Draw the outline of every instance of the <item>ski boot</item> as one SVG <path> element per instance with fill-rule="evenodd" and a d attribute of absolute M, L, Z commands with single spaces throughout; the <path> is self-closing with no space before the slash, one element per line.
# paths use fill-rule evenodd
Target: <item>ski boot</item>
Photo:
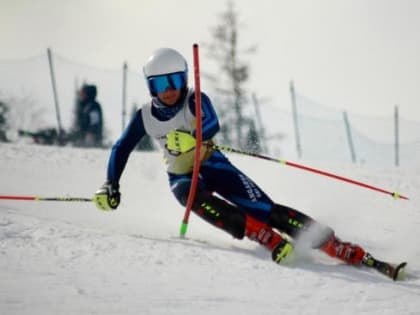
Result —
<path fill-rule="evenodd" d="M 331 257 L 337 258 L 346 263 L 352 265 L 357 265 L 361 264 L 365 255 L 365 251 L 360 246 L 347 242 L 343 242 L 338 238 L 333 234 L 328 241 L 319 249 Z"/>
<path fill-rule="evenodd" d="M 274 262 L 278 264 L 282 262 L 292 253 L 293 249 L 293 245 L 270 227 L 270 226 L 251 217 L 247 215 L 246 220 L 245 235 L 249 238 L 258 242 L 272 252 L 272 258 Z"/>
<path fill-rule="evenodd" d="M 333 235 L 320 249 L 330 256 L 341 260 L 348 264 L 356 266 L 365 266 L 376 270 L 386 276 L 394 280 L 403 280 L 405 277 L 404 267 L 408 264 L 404 262 L 398 264 L 393 264 L 375 259 L 371 254 L 367 253 L 364 249 L 357 245 L 352 244 L 348 242 L 343 242 L 338 238 Z"/>
<path fill-rule="evenodd" d="M 365 253 L 362 262 L 363 265 L 374 269 L 395 281 L 398 280 L 404 280 L 406 276 L 405 272 L 405 268 L 407 264 L 405 261 L 399 264 L 394 264 L 382 261 L 375 259 L 370 253 Z"/>

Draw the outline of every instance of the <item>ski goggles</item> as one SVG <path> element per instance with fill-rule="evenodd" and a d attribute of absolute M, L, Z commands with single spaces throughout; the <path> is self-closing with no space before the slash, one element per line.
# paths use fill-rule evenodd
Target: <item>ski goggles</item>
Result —
<path fill-rule="evenodd" d="M 169 74 L 154 76 L 147 78 L 148 85 L 151 93 L 154 94 L 165 92 L 166 90 L 171 89 L 178 90 L 182 88 L 186 85 L 186 76 L 185 72 L 178 72 Z"/>

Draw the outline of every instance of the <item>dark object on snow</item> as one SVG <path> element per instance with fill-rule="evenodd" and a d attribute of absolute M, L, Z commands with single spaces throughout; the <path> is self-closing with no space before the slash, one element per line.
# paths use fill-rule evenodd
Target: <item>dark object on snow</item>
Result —
<path fill-rule="evenodd" d="M 35 143 L 40 144 L 52 145 L 58 143 L 58 134 L 56 129 L 54 128 L 44 128 L 46 129 L 41 129 L 35 132 L 33 132 L 26 130 L 19 130 L 18 132 L 20 137 L 31 137 Z"/>
<path fill-rule="evenodd" d="M 74 141 L 73 135 L 65 132 L 63 129 L 59 135 L 56 128 L 44 128 L 34 132 L 33 131 L 25 130 L 20 129 L 18 132 L 19 136 L 32 138 L 34 143 L 46 145 L 65 145 Z"/>

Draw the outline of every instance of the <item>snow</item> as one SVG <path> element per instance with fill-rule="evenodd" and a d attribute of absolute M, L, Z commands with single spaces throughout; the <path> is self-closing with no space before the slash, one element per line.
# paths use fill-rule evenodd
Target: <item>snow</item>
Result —
<path fill-rule="evenodd" d="M 16 201 L 0 200 L 0 314 L 278 314 L 420 314 L 420 250 L 418 246 L 420 217 L 418 192 L 420 187 L 420 167 L 386 169 L 347 165 L 300 163 L 316 167 L 406 195 L 410 200 L 393 200 L 390 196 L 274 163 L 233 155 L 229 157 L 278 202 L 297 208 L 333 227 L 341 238 L 361 244 L 376 257 L 392 261 L 409 261 L 408 280 L 401 282 L 394 282 L 371 270 L 346 266 L 316 251 L 298 253 L 294 262 L 284 267 L 272 263 L 268 252 L 249 240 L 236 240 L 192 215 L 185 241 L 177 237 L 184 210 L 176 201 L 169 189 L 160 154 L 133 152 L 121 181 L 122 203 L 117 211 L 101 212 L 88 202 Z M 60 196 L 91 197 L 104 180 L 109 150 L 38 146 L 25 144 L 0 144 L 0 194 L 51 197 Z"/>

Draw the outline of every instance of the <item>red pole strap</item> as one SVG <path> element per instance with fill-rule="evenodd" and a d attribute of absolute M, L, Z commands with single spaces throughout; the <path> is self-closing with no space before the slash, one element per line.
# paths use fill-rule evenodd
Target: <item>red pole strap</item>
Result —
<path fill-rule="evenodd" d="M 184 216 L 181 228 L 181 236 L 185 235 L 193 202 L 195 198 L 196 190 L 198 179 L 200 164 L 201 151 L 202 139 L 202 124 L 201 101 L 200 74 L 199 61 L 199 49 L 198 44 L 194 44 L 193 47 L 194 71 L 195 93 L 195 105 L 196 127 L 196 136 L 195 134 L 196 142 L 195 155 L 191 185 Z"/>

